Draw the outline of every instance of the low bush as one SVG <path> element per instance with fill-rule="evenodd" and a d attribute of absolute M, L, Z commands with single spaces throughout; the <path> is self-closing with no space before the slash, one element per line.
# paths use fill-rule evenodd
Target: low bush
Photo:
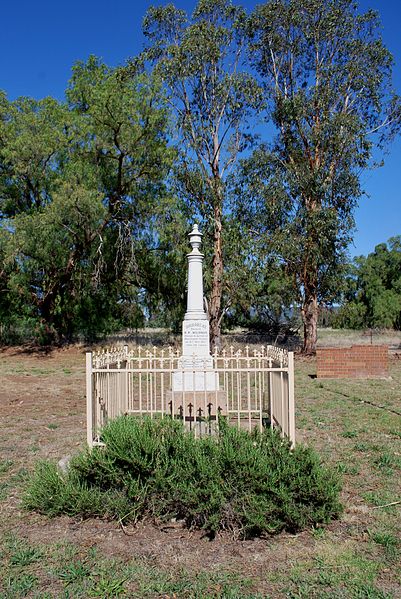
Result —
<path fill-rule="evenodd" d="M 185 431 L 181 423 L 167 419 L 141 419 L 125 416 L 112 421 L 104 428 L 102 436 L 105 446 L 83 451 L 72 460 L 67 474 L 62 474 L 54 463 L 40 462 L 31 480 L 24 499 L 25 506 L 51 516 L 62 514 L 85 517 L 100 516 L 119 519 L 123 522 L 134 521 L 147 516 L 164 520 L 174 518 L 185 521 L 186 526 L 204 528 L 211 536 L 220 530 L 228 530 L 241 537 L 248 537 L 287 530 L 292 532 L 327 522 L 341 513 L 339 498 L 340 484 L 338 476 L 334 471 L 322 465 L 314 450 L 299 445 L 294 449 L 273 430 L 245 432 L 221 422 L 218 435 L 197 439 L 190 433 Z"/>

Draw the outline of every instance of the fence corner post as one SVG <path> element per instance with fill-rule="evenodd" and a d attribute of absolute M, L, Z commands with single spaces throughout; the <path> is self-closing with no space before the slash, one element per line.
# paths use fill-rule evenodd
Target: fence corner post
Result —
<path fill-rule="evenodd" d="M 289 438 L 293 447 L 295 447 L 295 410 L 294 387 L 294 352 L 288 352 L 288 395 L 289 393 L 288 402 L 288 426 Z"/>
<path fill-rule="evenodd" d="M 86 352 L 86 401 L 87 423 L 87 443 L 91 449 L 93 445 L 93 387 L 92 362 L 92 352 L 88 351 L 90 352 Z"/>

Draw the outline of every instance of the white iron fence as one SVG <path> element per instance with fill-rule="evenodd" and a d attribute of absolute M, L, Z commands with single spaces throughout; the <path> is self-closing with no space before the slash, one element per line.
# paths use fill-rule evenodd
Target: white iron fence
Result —
<path fill-rule="evenodd" d="M 123 414 L 147 415 L 151 417 L 166 416 L 182 419 L 188 428 L 198 435 L 210 433 L 214 430 L 218 415 L 226 416 L 229 422 L 245 428 L 270 426 L 278 429 L 295 444 L 294 387 L 294 364 L 293 353 L 274 346 L 267 346 L 251 352 L 247 346 L 244 351 L 229 351 L 215 352 L 210 359 L 195 358 L 189 361 L 171 348 L 167 350 L 144 350 L 139 347 L 129 351 L 127 346 L 95 353 L 87 352 L 86 357 L 87 404 L 87 439 L 89 446 L 101 444 L 100 431 L 107 421 Z"/>

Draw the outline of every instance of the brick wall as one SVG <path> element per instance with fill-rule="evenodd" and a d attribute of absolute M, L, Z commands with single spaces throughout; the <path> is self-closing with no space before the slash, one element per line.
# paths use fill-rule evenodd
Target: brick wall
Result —
<path fill-rule="evenodd" d="M 388 376 L 388 346 L 384 345 L 354 345 L 356 346 L 341 348 L 323 348 L 317 349 L 316 355 L 317 359 L 317 378 L 356 378 L 379 377 Z"/>

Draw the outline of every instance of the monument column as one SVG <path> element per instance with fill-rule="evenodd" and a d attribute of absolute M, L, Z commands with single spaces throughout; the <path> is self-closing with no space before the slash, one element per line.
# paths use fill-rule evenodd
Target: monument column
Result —
<path fill-rule="evenodd" d="M 188 282 L 187 309 L 184 320 L 207 320 L 207 316 L 204 310 L 203 301 L 203 255 L 199 250 L 202 238 L 202 234 L 195 223 L 193 229 L 189 235 L 190 243 L 192 250 L 187 256 L 188 260 Z"/>

